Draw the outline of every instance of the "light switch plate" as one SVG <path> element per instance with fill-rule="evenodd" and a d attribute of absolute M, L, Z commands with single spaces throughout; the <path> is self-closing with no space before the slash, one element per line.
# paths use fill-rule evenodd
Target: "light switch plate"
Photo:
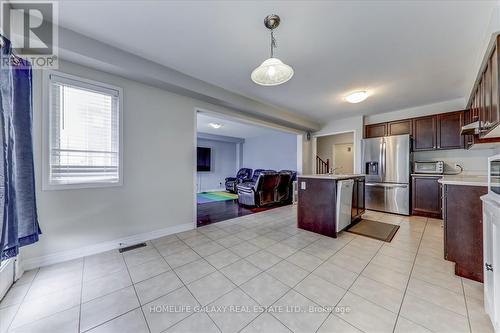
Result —
<path fill-rule="evenodd" d="M 301 181 L 301 190 L 306 190 L 306 182 L 305 181 Z"/>

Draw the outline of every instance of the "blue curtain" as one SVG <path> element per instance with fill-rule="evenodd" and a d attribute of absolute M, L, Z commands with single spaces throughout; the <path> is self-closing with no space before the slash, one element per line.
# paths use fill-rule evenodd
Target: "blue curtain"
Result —
<path fill-rule="evenodd" d="M 0 145 L 0 203 L 0 261 L 15 256 L 19 253 L 19 248 L 38 241 L 38 237 L 41 233 L 38 223 L 35 193 L 32 130 L 32 70 L 29 62 L 13 54 L 10 41 L 0 35 L 3 40 L 3 44 L 0 48 L 1 53 L 0 72 Z"/>

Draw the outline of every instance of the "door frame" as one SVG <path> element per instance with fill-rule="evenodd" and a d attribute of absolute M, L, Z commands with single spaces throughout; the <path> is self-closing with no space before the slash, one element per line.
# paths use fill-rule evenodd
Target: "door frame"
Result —
<path fill-rule="evenodd" d="M 297 157 L 296 172 L 301 175 L 303 168 L 303 145 L 306 136 L 304 131 L 288 127 L 253 117 L 247 115 L 239 114 L 229 111 L 216 111 L 200 107 L 195 107 L 193 110 L 194 119 L 193 123 L 194 127 L 193 143 L 192 147 L 193 164 L 192 168 L 193 175 L 192 179 L 193 205 L 193 229 L 197 229 L 197 162 L 196 164 L 197 156 L 197 140 L 198 136 L 197 129 L 197 117 L 198 113 L 210 114 L 216 116 L 257 126 L 265 127 L 283 132 L 287 132 L 291 134 L 295 134 L 297 137 L 296 151 Z"/>

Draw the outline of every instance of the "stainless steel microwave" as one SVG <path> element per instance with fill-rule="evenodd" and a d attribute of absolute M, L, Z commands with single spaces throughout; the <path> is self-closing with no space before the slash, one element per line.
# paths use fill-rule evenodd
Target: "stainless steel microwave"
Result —
<path fill-rule="evenodd" d="M 442 161 L 415 161 L 414 164 L 414 173 L 436 174 L 443 174 L 444 170 L 444 162 Z"/>
<path fill-rule="evenodd" d="M 496 197 L 496 198 L 500 199 L 500 155 L 496 155 L 491 157 L 488 159 L 488 179 L 489 193 Z"/>

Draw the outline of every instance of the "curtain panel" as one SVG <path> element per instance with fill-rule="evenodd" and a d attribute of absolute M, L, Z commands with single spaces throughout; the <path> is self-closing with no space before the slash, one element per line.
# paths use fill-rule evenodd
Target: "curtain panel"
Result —
<path fill-rule="evenodd" d="M 15 257 L 19 252 L 20 247 L 37 242 L 41 232 L 38 222 L 35 193 L 32 129 L 32 69 L 29 62 L 16 56 L 13 52 L 10 41 L 0 35 L 3 40 L 3 44 L 0 48 L 1 53 L 0 64 L 0 144 L 2 148 L 0 155 L 0 260 Z"/>

